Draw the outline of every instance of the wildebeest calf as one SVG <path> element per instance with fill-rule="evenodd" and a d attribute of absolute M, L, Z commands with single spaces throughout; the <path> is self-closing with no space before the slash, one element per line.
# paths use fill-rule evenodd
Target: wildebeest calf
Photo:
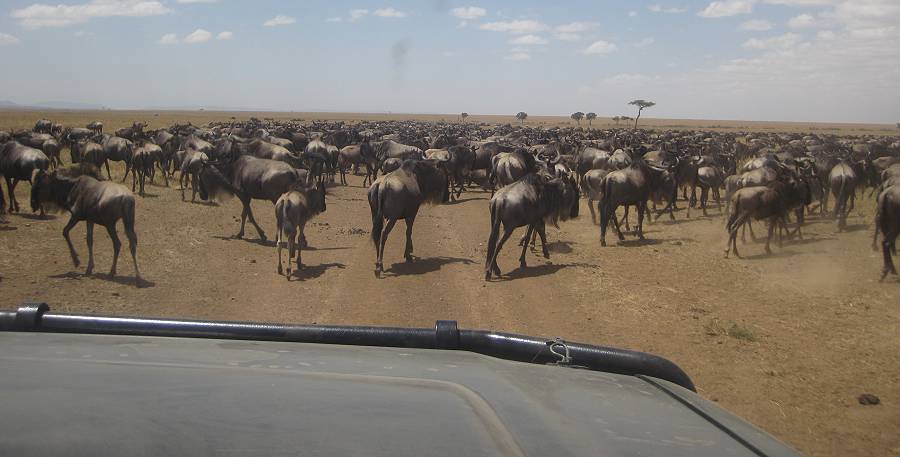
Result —
<path fill-rule="evenodd" d="M 289 253 L 286 277 L 289 281 L 292 274 L 291 262 L 294 256 L 295 242 L 297 253 L 296 261 L 298 270 L 302 268 L 301 253 L 303 246 L 305 224 L 316 215 L 326 210 L 325 193 L 325 184 L 319 180 L 318 186 L 314 186 L 302 184 L 283 194 L 276 202 L 275 209 L 277 229 L 276 238 L 276 247 L 278 259 L 278 275 L 283 274 L 281 258 L 282 248 L 282 242 L 286 237 L 288 245 Z"/>

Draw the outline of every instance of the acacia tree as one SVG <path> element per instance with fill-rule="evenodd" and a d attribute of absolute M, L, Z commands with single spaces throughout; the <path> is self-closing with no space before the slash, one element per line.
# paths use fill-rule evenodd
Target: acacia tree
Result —
<path fill-rule="evenodd" d="M 522 111 L 521 111 L 516 114 L 516 117 L 523 125 L 526 119 L 527 119 L 528 115 L 526 112 Z"/>
<path fill-rule="evenodd" d="M 619 123 L 622 119 L 622 117 L 620 116 L 616 116 L 612 118 L 612 119 L 615 123 L 618 128 Z"/>
<path fill-rule="evenodd" d="M 460 119 L 461 118 L 464 123 L 465 121 L 465 119 L 470 115 L 466 112 L 462 112 L 460 115 Z"/>
<path fill-rule="evenodd" d="M 589 123 L 589 127 L 593 126 L 592 125 L 592 121 L 597 118 L 597 114 L 593 112 L 590 112 L 586 114 L 586 119 L 587 119 Z"/>
<path fill-rule="evenodd" d="M 584 113 L 582 112 L 575 112 L 569 117 L 574 120 L 575 120 L 578 125 L 580 125 L 580 121 L 584 118 Z"/>
<path fill-rule="evenodd" d="M 641 99 L 637 99 L 632 101 L 627 104 L 633 105 L 638 107 L 638 113 L 635 119 L 634 129 L 637 129 L 638 122 L 641 115 L 642 109 L 649 108 L 655 106 L 655 102 L 643 100 Z"/>

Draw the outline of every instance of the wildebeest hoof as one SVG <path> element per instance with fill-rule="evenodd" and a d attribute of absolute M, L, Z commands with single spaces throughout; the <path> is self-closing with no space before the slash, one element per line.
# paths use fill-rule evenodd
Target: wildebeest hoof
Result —
<path fill-rule="evenodd" d="M 607 247 L 607 244 L 605 240 L 601 239 L 601 246 L 605 247 L 606 245 Z"/>
<path fill-rule="evenodd" d="M 281 275 L 283 274 L 283 269 L 281 265 L 279 265 L 277 271 L 278 274 Z"/>
<path fill-rule="evenodd" d="M 242 239 L 243 237 L 243 233 L 239 233 L 231 237 L 234 239 Z"/>
<path fill-rule="evenodd" d="M 547 251 L 543 252 L 543 256 L 545 259 L 549 259 L 550 257 L 550 256 L 549 252 L 545 252 Z"/>

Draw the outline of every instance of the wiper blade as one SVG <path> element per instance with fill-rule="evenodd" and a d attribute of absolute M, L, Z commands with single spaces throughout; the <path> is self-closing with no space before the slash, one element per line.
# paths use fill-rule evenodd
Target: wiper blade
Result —
<path fill-rule="evenodd" d="M 639 375 L 650 376 L 668 381 L 692 391 L 696 390 L 690 378 L 678 365 L 660 356 L 631 350 L 507 333 L 481 330 L 459 329 L 455 320 L 438 320 L 433 328 L 419 328 L 286 324 L 251 322 L 190 320 L 50 313 L 47 303 L 24 303 L 15 311 L 0 311 L 0 331 L 22 331 L 227 339 L 292 342 L 468 351 L 502 359 L 541 364 L 555 364 L 632 376 Z M 565 350 L 565 358 L 559 351 L 560 347 Z"/>

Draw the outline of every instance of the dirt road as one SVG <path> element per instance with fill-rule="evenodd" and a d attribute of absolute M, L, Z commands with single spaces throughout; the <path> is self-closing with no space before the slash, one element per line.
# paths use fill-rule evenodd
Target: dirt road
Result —
<path fill-rule="evenodd" d="M 138 256 L 147 287 L 135 289 L 126 249 L 115 279 L 100 273 L 87 277 L 73 267 L 61 233 L 67 214 L 43 221 L 29 214 L 10 215 L 0 225 L 0 305 L 7 309 L 28 298 L 48 301 L 55 311 L 312 323 L 431 326 L 436 319 L 457 319 L 462 327 L 494 329 L 623 347 L 661 354 L 682 366 L 693 378 L 701 394 L 744 417 L 807 454 L 819 456 L 900 455 L 900 337 L 900 281 L 878 282 L 881 255 L 871 251 L 871 201 L 859 199 L 847 233 L 836 233 L 834 222 L 812 217 L 804 240 L 790 241 L 767 258 L 760 244 L 741 245 L 744 259 L 723 259 L 725 235 L 721 216 L 686 218 L 684 212 L 677 213 L 677 222 L 661 221 L 646 226 L 647 243 L 632 241 L 603 248 L 583 200 L 581 218 L 548 230 L 552 253 L 550 261 L 531 251 L 526 269 L 518 269 L 516 243 L 508 243 L 500 258 L 503 280 L 487 283 L 481 279 L 488 231 L 487 193 L 469 192 L 457 203 L 422 209 L 414 232 L 416 262 L 402 262 L 403 228 L 399 223 L 386 247 L 384 279 L 373 276 L 374 252 L 369 236 L 371 220 L 360 178 L 351 177 L 351 186 L 330 188 L 327 209 L 306 232 L 312 249 L 304 253 L 305 268 L 290 282 L 277 275 L 273 243 L 260 243 L 250 226 L 245 241 L 228 238 L 238 231 L 239 203 L 235 200 L 218 205 L 182 203 L 178 190 L 153 185 L 137 205 Z M 111 262 L 111 243 L 102 229 L 95 238 L 97 271 L 106 272 Z M 255 202 L 254 211 L 270 238 L 274 238 L 274 213 L 271 203 Z M 77 248 L 86 261 L 83 223 L 72 232 Z M 881 405 L 861 406 L 855 398 L 864 392 L 879 396 Z M 18 189 L 19 200 L 27 206 L 27 182 Z"/>

